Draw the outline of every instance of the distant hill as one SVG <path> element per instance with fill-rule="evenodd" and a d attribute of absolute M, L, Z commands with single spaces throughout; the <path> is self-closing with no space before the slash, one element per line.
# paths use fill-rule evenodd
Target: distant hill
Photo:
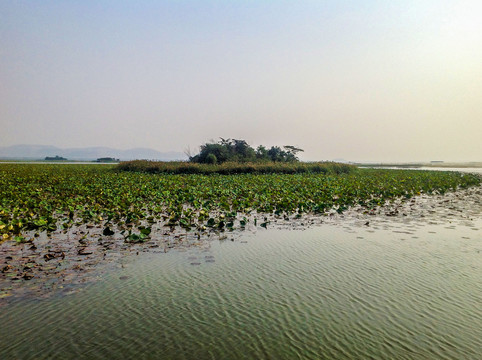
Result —
<path fill-rule="evenodd" d="M 142 159 L 166 161 L 183 160 L 187 159 L 185 154 L 178 152 L 160 152 L 156 150 L 148 148 L 138 148 L 122 150 L 105 147 L 68 148 L 59 148 L 54 146 L 40 145 L 12 145 L 14 146 L 0 147 L 0 158 L 7 159 L 19 159 L 42 160 L 46 157 L 59 156 L 72 160 L 85 160 L 89 161 L 104 157 L 108 157 L 117 158 L 121 160 L 127 160 Z"/>

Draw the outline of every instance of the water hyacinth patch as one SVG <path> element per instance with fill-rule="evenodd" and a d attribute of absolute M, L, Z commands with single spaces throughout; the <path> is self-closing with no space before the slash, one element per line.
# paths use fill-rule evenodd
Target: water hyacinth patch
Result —
<path fill-rule="evenodd" d="M 149 224 L 161 223 L 171 227 L 179 227 L 189 230 L 201 228 L 228 229 L 243 228 L 249 220 L 246 216 L 251 213 L 284 215 L 323 214 L 333 209 L 341 213 L 351 206 L 360 205 L 370 209 L 397 198 L 408 198 L 421 193 L 441 193 L 480 184 L 480 176 L 450 172 L 365 169 L 351 169 L 347 172 L 317 173 L 308 172 L 289 174 L 280 173 L 264 174 L 253 173 L 232 175 L 178 174 L 126 171 L 107 165 L 0 164 L 0 233 L 2 240 L 17 236 L 23 242 L 27 234 L 56 231 L 86 224 L 103 227 L 103 236 L 110 236 L 117 232 L 126 231 L 126 242 L 139 242 L 151 236 Z"/>

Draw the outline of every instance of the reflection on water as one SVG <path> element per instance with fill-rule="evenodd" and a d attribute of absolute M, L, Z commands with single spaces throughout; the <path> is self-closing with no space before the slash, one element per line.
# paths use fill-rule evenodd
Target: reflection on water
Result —
<path fill-rule="evenodd" d="M 480 340 L 482 336 L 482 248 L 480 203 L 468 203 L 467 215 L 448 208 L 427 218 L 400 217 L 396 218 L 375 217 L 368 222 L 357 217 L 348 217 L 305 230 L 271 229 L 245 234 L 238 240 L 212 241 L 208 247 L 191 250 L 141 254 L 118 269 L 107 274 L 102 281 L 89 285 L 76 294 L 42 300 L 18 300 L 0 309 L 0 357 L 28 359 L 55 358 L 100 358 L 233 359 L 239 358 L 308 359 L 333 358 L 415 359 L 476 359 L 480 354 Z"/>

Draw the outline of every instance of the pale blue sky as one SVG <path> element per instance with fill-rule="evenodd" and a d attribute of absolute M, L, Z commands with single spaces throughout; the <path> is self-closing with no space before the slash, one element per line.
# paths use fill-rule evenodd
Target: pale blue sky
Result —
<path fill-rule="evenodd" d="M 408 161 L 433 160 L 482 161 L 482 3 L 478 1 L 134 1 L 6 1 L 0 2 L 0 145 L 27 144 L 46 144 L 64 147 L 105 146 L 118 148 L 149 147 L 162 151 L 182 151 L 218 137 L 245 139 L 252 145 L 295 145 L 305 149 L 304 160 L 320 160 L 342 158 L 355 161 Z"/>

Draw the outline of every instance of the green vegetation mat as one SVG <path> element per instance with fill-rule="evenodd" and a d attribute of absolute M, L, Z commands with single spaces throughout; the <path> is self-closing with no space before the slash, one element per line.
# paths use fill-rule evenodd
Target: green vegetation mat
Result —
<path fill-rule="evenodd" d="M 122 171 L 129 171 L 151 173 L 178 174 L 202 174 L 206 175 L 217 174 L 225 175 L 242 174 L 296 174 L 309 173 L 340 174 L 347 173 L 356 170 L 356 166 L 332 162 L 316 162 L 310 163 L 294 162 L 248 162 L 244 163 L 240 162 L 227 162 L 220 164 L 202 164 L 190 162 L 161 162 L 142 160 L 135 160 L 121 163 L 115 168 Z"/>
<path fill-rule="evenodd" d="M 31 232 L 51 231 L 84 224 L 103 224 L 105 235 L 137 226 L 141 233 L 130 240 L 141 240 L 150 233 L 149 224 L 162 222 L 168 226 L 180 226 L 187 229 L 205 227 L 227 229 L 246 226 L 246 219 L 242 215 L 253 212 L 283 214 L 323 213 L 332 209 L 342 212 L 350 206 L 359 204 L 370 209 L 396 198 L 409 198 L 420 193 L 444 192 L 480 184 L 481 178 L 475 175 L 451 172 L 394 170 L 356 169 L 348 173 L 334 174 L 296 174 L 188 175 L 154 174 L 121 171 L 111 165 L 19 164 L 0 164 L 0 235 L 5 239 L 13 237 L 22 242 Z"/>

